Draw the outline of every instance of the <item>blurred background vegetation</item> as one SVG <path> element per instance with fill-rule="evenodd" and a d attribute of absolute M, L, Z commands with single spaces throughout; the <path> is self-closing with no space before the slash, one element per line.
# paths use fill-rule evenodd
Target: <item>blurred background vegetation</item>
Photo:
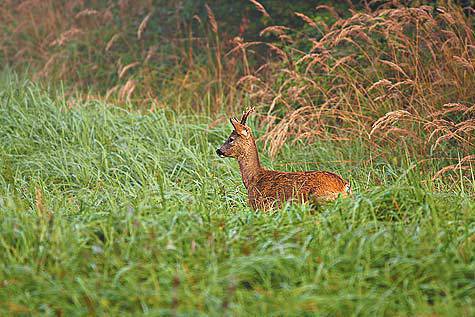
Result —
<path fill-rule="evenodd" d="M 28 68 L 38 76 L 52 80 L 61 80 L 74 90 L 78 88 L 101 94 L 143 101 L 143 97 L 164 97 L 160 90 L 163 84 L 170 85 L 169 81 L 179 81 L 183 86 L 194 82 L 184 77 L 200 78 L 199 82 L 211 89 L 216 84 L 224 85 L 223 79 L 234 79 L 243 74 L 243 67 L 235 57 L 228 55 L 230 49 L 236 46 L 236 41 L 271 41 L 276 39 L 263 38 L 258 34 L 263 28 L 276 23 L 303 30 L 305 22 L 295 17 L 295 12 L 308 12 L 326 1 L 270 1 L 260 8 L 259 2 L 245 1 L 206 1 L 200 0 L 168 1 L 164 0 L 146 1 L 60 1 L 54 0 L 34 1 L 5 1 L 0 7 L 4 19 L 0 41 L 2 51 L 1 62 L 18 69 Z M 268 56 L 265 51 L 257 48 L 259 54 L 251 55 L 247 61 L 252 67 L 265 61 Z M 332 15 L 324 11 L 316 15 L 316 19 L 331 20 Z M 133 80 L 133 90 L 129 84 L 120 95 L 121 89 L 129 80 Z M 349 4 L 337 5 L 343 11 L 349 10 Z M 219 73 L 227 78 L 217 78 Z M 215 83 L 216 78 L 221 82 Z"/>

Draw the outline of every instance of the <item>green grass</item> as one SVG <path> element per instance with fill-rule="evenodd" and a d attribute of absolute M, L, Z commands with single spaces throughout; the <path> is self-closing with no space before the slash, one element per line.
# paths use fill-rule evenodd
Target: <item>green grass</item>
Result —
<path fill-rule="evenodd" d="M 474 180 L 461 176 L 455 183 L 431 182 L 431 175 L 403 152 L 389 162 L 368 159 L 372 155 L 356 143 L 343 147 L 328 143 L 288 146 L 274 162 L 263 156 L 265 165 L 288 169 L 321 168 L 335 171 L 350 179 L 356 192 L 352 199 L 340 199 L 312 210 L 309 206 L 289 206 L 269 213 L 253 212 L 247 205 L 236 162 L 218 158 L 213 151 L 231 132 L 228 124 L 208 129 L 211 118 L 181 115 L 164 110 L 143 114 L 123 110 L 92 101 L 70 110 L 61 94 L 44 91 L 38 85 L 5 77 L 0 83 L 0 315 L 96 315 L 205 316 L 343 316 L 360 315 L 435 316 L 470 316 L 475 314 L 475 223 Z M 322 162 L 318 164 L 278 166 L 289 161 Z M 353 161 L 349 163 L 332 163 L 331 160 Z"/>

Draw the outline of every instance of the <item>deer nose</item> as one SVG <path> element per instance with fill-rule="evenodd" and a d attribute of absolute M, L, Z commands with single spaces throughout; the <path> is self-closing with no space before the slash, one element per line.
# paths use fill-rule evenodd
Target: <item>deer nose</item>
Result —
<path fill-rule="evenodd" d="M 221 157 L 224 156 L 224 153 L 219 149 L 216 150 L 217 155 Z"/>

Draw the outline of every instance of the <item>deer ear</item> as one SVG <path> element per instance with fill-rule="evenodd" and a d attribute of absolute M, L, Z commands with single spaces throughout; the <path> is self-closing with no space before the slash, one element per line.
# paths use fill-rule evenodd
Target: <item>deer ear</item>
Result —
<path fill-rule="evenodd" d="M 252 107 L 248 109 L 243 115 L 241 119 L 241 124 L 245 125 L 248 117 L 251 113 L 255 111 L 255 109 L 256 108 Z"/>
<path fill-rule="evenodd" d="M 239 135 L 247 138 L 250 134 L 249 128 L 242 124 L 235 118 L 234 117 L 230 119 L 231 124 L 233 125 L 234 129 Z"/>

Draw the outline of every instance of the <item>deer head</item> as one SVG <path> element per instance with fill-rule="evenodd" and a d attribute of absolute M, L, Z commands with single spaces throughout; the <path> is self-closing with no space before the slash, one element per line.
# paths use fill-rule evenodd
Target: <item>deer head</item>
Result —
<path fill-rule="evenodd" d="M 254 112 L 254 108 L 250 108 L 249 110 L 244 113 L 240 121 L 238 121 L 235 117 L 229 119 L 234 129 L 229 137 L 220 148 L 216 150 L 217 154 L 222 157 L 232 157 L 237 158 L 241 155 L 244 155 L 256 146 L 255 145 L 251 130 L 246 124 L 247 119 L 250 113 Z"/>

